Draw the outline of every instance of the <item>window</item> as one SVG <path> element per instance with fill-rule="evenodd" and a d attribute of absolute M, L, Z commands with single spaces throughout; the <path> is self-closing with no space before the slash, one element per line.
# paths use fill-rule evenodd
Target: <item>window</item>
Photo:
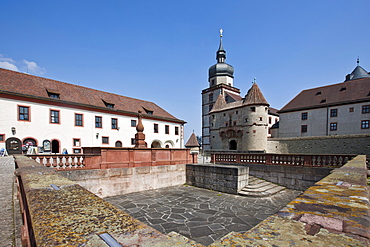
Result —
<path fill-rule="evenodd" d="M 18 106 L 18 120 L 23 121 L 30 121 L 29 112 L 29 107 L 25 106 Z"/>
<path fill-rule="evenodd" d="M 369 123 L 370 121 L 368 120 L 362 120 L 361 123 L 361 129 L 369 129 Z"/>
<path fill-rule="evenodd" d="M 245 122 L 248 122 L 248 118 L 245 118 Z"/>
<path fill-rule="evenodd" d="M 214 85 L 215 85 L 215 80 L 213 80 L 215 79 L 211 80 L 211 84 Z"/>
<path fill-rule="evenodd" d="M 114 118 L 112 118 L 111 121 L 111 128 L 114 129 L 118 129 L 118 119 Z"/>
<path fill-rule="evenodd" d="M 73 153 L 79 154 L 77 153 L 82 153 L 81 149 L 79 148 L 75 148 L 73 149 Z"/>
<path fill-rule="evenodd" d="M 109 144 L 109 137 L 104 137 L 103 135 L 102 140 L 102 144 Z"/>
<path fill-rule="evenodd" d="M 323 92 L 319 91 L 315 94 L 317 95 L 321 95 L 321 93 Z"/>
<path fill-rule="evenodd" d="M 268 120 L 269 124 L 273 123 L 272 122 L 272 118 L 270 116 Z"/>
<path fill-rule="evenodd" d="M 73 141 L 73 146 L 76 147 L 80 147 L 81 146 L 80 141 L 80 139 L 78 138 L 74 138 Z"/>
<path fill-rule="evenodd" d="M 301 132 L 303 133 L 307 132 L 307 125 L 301 125 Z"/>
<path fill-rule="evenodd" d="M 75 126 L 83 126 L 83 115 L 81 114 L 75 114 Z"/>
<path fill-rule="evenodd" d="M 59 123 L 59 111 L 57 110 L 50 110 L 50 123 Z"/>
<path fill-rule="evenodd" d="M 349 110 L 349 112 L 354 112 L 354 107 L 350 107 Z"/>
<path fill-rule="evenodd" d="M 131 127 L 136 127 L 137 123 L 136 125 L 136 120 L 131 120 Z"/>
<path fill-rule="evenodd" d="M 258 118 L 260 119 L 258 120 L 263 121 L 263 118 L 261 117 Z"/>
<path fill-rule="evenodd" d="M 146 110 L 146 113 L 149 115 L 153 115 L 153 111 L 149 110 Z"/>
<path fill-rule="evenodd" d="M 213 100 L 213 93 L 209 94 L 209 102 L 212 102 Z"/>
<path fill-rule="evenodd" d="M 169 134 L 169 125 L 165 125 L 165 134 Z"/>
<path fill-rule="evenodd" d="M 225 97 L 225 100 L 228 104 L 229 102 L 229 96 L 227 94 Z"/>
<path fill-rule="evenodd" d="M 154 133 L 158 133 L 158 124 L 154 124 Z"/>
<path fill-rule="evenodd" d="M 370 113 L 370 105 L 363 105 L 362 108 L 362 114 L 369 113 Z"/>
<path fill-rule="evenodd" d="M 5 140 L 5 134 L 0 134 L 0 142 L 4 142 Z"/>
<path fill-rule="evenodd" d="M 54 98 L 59 99 L 60 98 L 60 94 L 58 93 L 56 93 L 48 92 L 48 96 L 51 98 Z"/>
<path fill-rule="evenodd" d="M 122 142 L 120 141 L 116 141 L 115 146 L 116 147 L 122 147 Z"/>
<path fill-rule="evenodd" d="M 307 120 L 308 118 L 308 113 L 307 112 L 303 112 L 302 114 L 301 112 L 301 120 Z"/>
<path fill-rule="evenodd" d="M 256 108 L 254 107 L 252 107 L 250 108 L 252 112 L 255 112 L 256 110 Z"/>
<path fill-rule="evenodd" d="M 330 131 L 336 131 L 337 129 L 337 123 L 330 123 Z"/>
<path fill-rule="evenodd" d="M 100 116 L 95 116 L 95 127 L 98 128 L 102 128 L 102 117 Z"/>
<path fill-rule="evenodd" d="M 338 113 L 338 110 L 336 109 L 331 109 L 330 112 L 330 117 L 337 117 Z"/>
<path fill-rule="evenodd" d="M 324 99 L 319 102 L 321 103 L 326 103 L 326 99 Z"/>
<path fill-rule="evenodd" d="M 135 145 L 136 143 L 136 142 L 135 138 L 131 138 L 131 145 Z"/>
<path fill-rule="evenodd" d="M 107 102 L 103 100 L 102 100 L 106 107 L 109 108 L 114 108 L 114 104 L 112 103 Z"/>
<path fill-rule="evenodd" d="M 179 127 L 176 126 L 175 129 L 175 135 L 179 135 Z"/>
<path fill-rule="evenodd" d="M 209 111 L 211 111 L 213 107 L 213 105 L 211 103 L 209 106 Z"/>
<path fill-rule="evenodd" d="M 237 122 L 235 121 L 234 121 L 233 124 L 235 127 Z"/>
<path fill-rule="evenodd" d="M 340 92 L 345 91 L 346 91 L 346 87 L 342 87 L 340 90 Z"/>

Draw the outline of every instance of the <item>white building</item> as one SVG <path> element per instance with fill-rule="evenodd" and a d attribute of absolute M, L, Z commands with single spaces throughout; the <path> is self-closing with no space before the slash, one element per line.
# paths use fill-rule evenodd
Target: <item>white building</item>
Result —
<path fill-rule="evenodd" d="M 136 132 L 136 127 L 138 111 L 142 111 L 145 139 L 149 147 L 162 148 L 184 148 L 183 133 L 185 121 L 176 118 L 152 102 L 127 97 L 53 80 L 0 68 L 0 149 L 17 145 L 14 141 L 20 140 L 23 145 L 39 147 L 39 151 L 55 153 L 60 153 L 65 149 L 70 153 L 78 153 L 82 151 L 81 147 L 93 147 L 97 146 L 110 147 L 134 147 L 134 139 Z"/>
<path fill-rule="evenodd" d="M 282 138 L 287 137 L 323 136 L 340 135 L 370 134 L 370 74 L 358 64 L 351 74 L 348 74 L 344 82 L 316 88 L 305 90 L 301 92 L 279 111 L 280 118 L 278 136 Z"/>

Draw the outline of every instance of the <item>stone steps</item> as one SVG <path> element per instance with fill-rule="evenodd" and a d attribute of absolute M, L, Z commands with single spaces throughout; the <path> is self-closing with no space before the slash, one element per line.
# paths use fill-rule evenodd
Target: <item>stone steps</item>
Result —
<path fill-rule="evenodd" d="M 248 185 L 243 188 L 238 194 L 243 196 L 254 197 L 267 197 L 275 194 L 280 192 L 286 188 L 284 187 L 267 181 L 251 176 L 249 176 L 249 178 Z"/>

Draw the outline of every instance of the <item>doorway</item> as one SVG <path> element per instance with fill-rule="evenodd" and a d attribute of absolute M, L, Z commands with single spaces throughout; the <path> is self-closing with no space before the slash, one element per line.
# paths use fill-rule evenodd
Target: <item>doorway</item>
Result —
<path fill-rule="evenodd" d="M 235 140 L 231 140 L 229 143 L 229 150 L 237 150 L 237 142 Z"/>
<path fill-rule="evenodd" d="M 59 141 L 57 140 L 52 140 L 51 145 L 51 152 L 54 153 L 60 153 L 60 148 Z"/>

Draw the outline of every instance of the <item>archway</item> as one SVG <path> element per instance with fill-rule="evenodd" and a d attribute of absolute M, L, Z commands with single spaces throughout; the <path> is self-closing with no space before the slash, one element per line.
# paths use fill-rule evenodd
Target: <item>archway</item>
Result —
<path fill-rule="evenodd" d="M 60 148 L 59 141 L 57 140 L 52 140 L 51 145 L 51 152 L 54 153 L 60 153 Z"/>
<path fill-rule="evenodd" d="M 153 141 L 151 145 L 151 148 L 161 148 L 161 146 L 160 142 L 156 141 Z"/>
<path fill-rule="evenodd" d="M 6 149 L 8 154 L 22 154 L 22 143 L 20 139 L 13 137 L 6 139 Z"/>
<path fill-rule="evenodd" d="M 115 146 L 116 147 L 122 147 L 122 142 L 120 141 L 116 141 Z"/>
<path fill-rule="evenodd" d="M 237 150 L 237 142 L 235 140 L 231 140 L 229 143 L 229 150 Z"/>

